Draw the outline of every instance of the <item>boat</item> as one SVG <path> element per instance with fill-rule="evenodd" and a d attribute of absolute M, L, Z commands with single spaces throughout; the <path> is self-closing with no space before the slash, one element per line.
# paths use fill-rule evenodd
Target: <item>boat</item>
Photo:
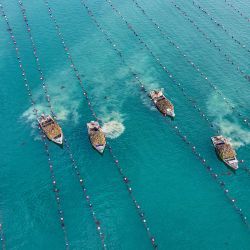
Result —
<path fill-rule="evenodd" d="M 38 122 L 41 128 L 49 140 L 50 140 L 56 143 L 57 144 L 62 145 L 63 143 L 63 133 L 61 128 L 57 123 L 50 115 L 46 115 L 42 114 L 38 119 Z"/>
<path fill-rule="evenodd" d="M 210 137 L 215 148 L 218 155 L 223 162 L 228 166 L 234 170 L 237 170 L 238 168 L 238 161 L 236 157 L 236 153 L 229 141 L 229 140 L 221 135 L 217 136 Z"/>
<path fill-rule="evenodd" d="M 97 121 L 92 121 L 88 123 L 87 122 L 87 126 L 89 138 L 92 145 L 99 153 L 103 154 L 106 144 L 106 140 L 104 132 L 103 132 L 101 127 Z"/>
<path fill-rule="evenodd" d="M 175 117 L 174 106 L 164 95 L 162 90 L 152 90 L 149 94 L 149 96 L 152 100 L 159 111 L 165 116 L 167 115 L 173 118 Z"/>

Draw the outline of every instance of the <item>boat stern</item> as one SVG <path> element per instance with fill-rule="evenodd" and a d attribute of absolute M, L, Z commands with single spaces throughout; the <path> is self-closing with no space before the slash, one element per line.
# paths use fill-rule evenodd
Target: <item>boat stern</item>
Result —
<path fill-rule="evenodd" d="M 240 167 L 238 165 L 238 161 L 235 157 L 235 159 L 225 160 L 225 163 L 230 167 L 235 170 L 236 170 Z"/>
<path fill-rule="evenodd" d="M 51 140 L 57 144 L 62 145 L 63 143 L 63 134 L 61 134 L 61 136 L 57 138 L 54 138 Z"/>
<path fill-rule="evenodd" d="M 167 109 L 167 115 L 173 118 L 175 117 L 175 113 L 174 110 Z"/>
<path fill-rule="evenodd" d="M 104 154 L 103 153 L 105 149 L 105 147 L 107 145 L 96 145 L 95 148 L 100 154 Z"/>

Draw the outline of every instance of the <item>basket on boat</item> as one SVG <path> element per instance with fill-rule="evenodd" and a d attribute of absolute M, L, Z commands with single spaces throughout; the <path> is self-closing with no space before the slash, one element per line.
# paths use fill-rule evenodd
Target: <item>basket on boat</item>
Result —
<path fill-rule="evenodd" d="M 104 145 L 106 141 L 104 133 L 101 131 L 95 131 L 95 132 L 90 134 L 90 138 L 92 143 L 95 145 Z"/>
<path fill-rule="evenodd" d="M 234 150 L 231 146 L 230 144 L 221 144 L 223 145 L 218 145 L 217 148 L 218 153 L 221 158 L 224 159 L 234 158 L 236 155 L 235 151 Z"/>
<path fill-rule="evenodd" d="M 162 100 L 157 101 L 156 105 L 159 110 L 163 113 L 166 113 L 167 109 L 170 109 L 171 111 L 173 110 L 173 106 L 171 102 L 169 100 L 165 99 L 160 99 Z"/>

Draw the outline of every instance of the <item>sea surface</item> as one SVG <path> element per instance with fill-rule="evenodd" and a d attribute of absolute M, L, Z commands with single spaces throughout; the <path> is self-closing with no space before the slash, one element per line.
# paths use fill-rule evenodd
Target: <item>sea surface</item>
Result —
<path fill-rule="evenodd" d="M 49 0 L 50 5 L 97 115 L 103 122 L 103 126 L 113 151 L 130 182 L 134 195 L 143 210 L 151 232 L 160 250 L 250 250 L 250 228 L 243 222 L 250 223 L 250 153 L 250 128 L 242 119 L 250 116 L 250 82 L 237 70 L 237 66 L 250 76 L 250 24 L 245 17 L 250 16 L 250 2 L 241 0 L 219 1 L 196 1 L 210 16 L 204 13 L 189 1 L 180 0 L 174 1 L 211 40 L 206 39 L 175 7 L 171 1 L 158 0 L 154 1 L 136 0 L 149 18 L 145 16 L 133 1 L 112 0 L 113 6 L 123 15 L 124 21 L 105 0 L 84 1 L 92 12 L 95 18 L 113 41 L 112 47 L 88 14 L 80 0 Z M 0 149 L 1 154 L 0 193 L 0 216 L 6 249 L 17 250 L 65 250 L 64 236 L 60 225 L 47 157 L 39 133 L 17 60 L 14 47 L 9 35 L 5 21 L 1 13 L 0 30 Z M 102 157 L 91 147 L 87 134 L 86 123 L 93 119 L 76 78 L 65 53 L 44 1 L 40 0 L 32 1 L 24 0 L 23 3 L 46 81 L 52 105 L 77 163 L 104 233 L 107 249 L 118 250 L 143 250 L 152 249 L 152 244 L 108 149 Z M 88 206 L 66 150 L 48 141 L 60 196 L 70 249 L 81 250 L 94 250 L 103 248 Z M 18 2 L 13 0 L 0 0 L 3 6 L 18 45 L 23 64 L 40 114 L 49 111 L 37 70 L 32 47 Z M 210 142 L 210 137 L 217 134 L 217 125 L 224 135 L 231 138 L 240 160 L 244 160 L 235 174 L 218 159 Z M 147 90 L 163 88 L 166 95 L 175 105 L 176 117 L 173 121 L 167 117 L 162 117 L 154 107 L 129 70 L 128 65 L 135 71 Z M 226 185 L 230 196 L 242 211 L 236 211 L 233 203 L 227 197 L 223 189 L 195 155 L 191 148 L 177 135 L 171 125 L 177 126 Z M 201 110 L 201 115 L 180 89 L 166 73 L 129 28 L 125 21 L 129 23 L 160 61 L 171 73 Z M 180 53 L 179 48 L 221 92 L 221 96 L 209 84 Z M 153 19 L 178 47 L 172 46 L 148 18 Z M 115 51 L 114 47 L 120 50 L 124 57 L 124 63 Z M 229 108 L 223 97 L 235 107 L 236 113 Z M 228 31 L 223 31 L 221 26 L 210 20 L 211 16 Z M 228 62 L 224 54 L 228 55 L 235 63 Z M 232 5 L 244 15 L 242 16 L 228 4 Z M 238 45 L 232 36 L 246 46 Z M 220 52 L 212 43 L 220 45 Z M 211 122 L 215 124 L 214 128 L 210 127 Z M 203 116 L 209 119 L 208 123 Z"/>

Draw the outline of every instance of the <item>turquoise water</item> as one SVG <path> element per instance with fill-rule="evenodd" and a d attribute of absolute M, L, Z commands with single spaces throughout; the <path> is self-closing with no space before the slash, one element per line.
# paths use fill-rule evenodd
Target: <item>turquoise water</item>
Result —
<path fill-rule="evenodd" d="M 160 249 L 250 249 L 249 230 L 226 197 L 222 190 L 187 146 L 162 119 L 143 92 L 139 91 L 137 83 L 91 19 L 80 1 L 65 1 L 53 0 L 50 4 L 94 106 L 96 112 L 103 120 L 113 151 L 131 182 L 134 194 L 144 211 L 150 228 Z M 162 87 L 175 105 L 176 117 L 174 122 L 197 148 L 202 155 L 224 181 L 233 197 L 246 216 L 250 217 L 250 176 L 243 168 L 250 165 L 249 147 L 250 141 L 249 127 L 241 123 L 242 119 L 230 111 L 207 83 L 162 36 L 131 0 L 125 1 L 114 0 L 113 4 L 141 36 L 148 46 L 160 59 L 198 104 L 210 120 L 217 124 L 226 136 L 232 137 L 239 159 L 245 159 L 236 174 L 232 173 L 217 159 L 209 138 L 216 133 L 195 110 L 187 99 L 140 43 L 122 20 L 110 7 L 106 1 L 86 1 L 96 18 L 122 52 L 126 61 L 137 73 L 147 88 Z M 1 18 L 0 26 L 1 114 L 1 147 L 2 157 L 0 181 L 0 220 L 2 224 L 7 249 L 64 249 L 64 240 L 57 213 L 57 208 L 51 182 L 47 158 L 37 130 L 28 98 L 5 21 Z M 25 1 L 23 1 L 43 71 L 46 78 L 52 104 L 84 178 L 96 213 L 104 230 L 107 249 L 152 249 L 151 244 L 111 157 L 108 151 L 102 157 L 93 150 L 89 143 L 85 124 L 92 118 L 86 102 L 82 97 L 81 89 L 72 71 L 43 1 Z M 138 0 L 140 5 L 167 33 L 220 90 L 245 117 L 249 117 L 249 84 L 223 56 L 177 10 L 171 2 Z M 70 249 L 101 249 L 101 243 L 81 189 L 74 174 L 67 152 L 50 142 L 50 147 L 70 245 Z M 17 1 L 3 0 L 3 5 L 16 38 L 25 70 L 40 112 L 47 112 L 48 108 L 41 87 L 31 45 Z M 176 2 L 214 42 L 218 43 L 246 73 L 250 74 L 249 53 L 238 45 L 224 32 L 190 2 L 180 0 Z M 249 23 L 223 2 L 222 1 L 197 2 L 229 30 L 240 41 L 250 48 Z M 250 3 L 233 0 L 233 4 L 247 15 L 250 10 Z"/>

